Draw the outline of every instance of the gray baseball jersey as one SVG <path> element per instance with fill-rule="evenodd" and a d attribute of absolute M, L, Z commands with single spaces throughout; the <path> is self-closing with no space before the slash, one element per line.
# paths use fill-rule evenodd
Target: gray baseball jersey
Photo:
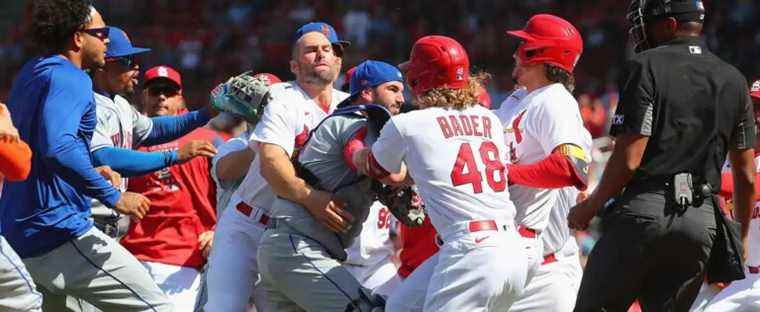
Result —
<path fill-rule="evenodd" d="M 137 148 L 148 136 L 152 132 L 153 124 L 151 119 L 141 114 L 123 97 L 115 94 L 113 98 L 94 92 L 96 107 L 97 124 L 92 138 L 90 150 L 92 152 L 107 147 L 131 149 Z M 92 214 L 97 224 L 111 224 L 111 220 L 105 222 L 102 218 L 112 219 L 117 217 L 118 223 L 115 230 L 102 228 L 109 236 L 118 237 L 126 233 L 129 225 L 129 217 L 121 216 L 114 210 L 107 207 L 93 198 L 92 203 Z M 128 178 L 122 178 L 122 182 L 119 188 L 121 192 L 125 192 L 128 184 Z"/>
<path fill-rule="evenodd" d="M 319 242 L 337 259 L 342 260 L 347 259 L 345 249 L 349 247 L 357 235 L 361 232 L 362 226 L 369 212 L 369 208 L 374 201 L 374 197 L 370 187 L 372 182 L 368 177 L 361 178 L 346 164 L 343 153 L 345 144 L 361 129 L 368 127 L 363 141 L 368 146 L 377 139 L 377 130 L 361 115 L 355 114 L 328 117 L 312 134 L 307 144 L 300 152 L 298 159 L 302 167 L 311 172 L 319 181 L 317 187 L 323 190 L 334 193 L 339 198 L 346 202 L 344 209 L 354 217 L 349 232 L 342 234 L 335 233 L 316 221 L 303 206 L 279 197 L 273 203 L 273 217 L 286 222 L 289 226 L 302 234 Z"/>
<path fill-rule="evenodd" d="M 96 92 L 95 95 L 97 122 L 96 128 L 93 134 L 90 151 L 92 152 L 107 147 L 113 147 L 129 149 L 137 148 L 148 136 L 152 132 L 153 123 L 151 119 L 139 113 L 126 99 L 119 95 L 115 95 L 112 99 Z M 126 178 L 124 178 L 120 189 L 122 192 L 126 190 L 127 182 Z"/>

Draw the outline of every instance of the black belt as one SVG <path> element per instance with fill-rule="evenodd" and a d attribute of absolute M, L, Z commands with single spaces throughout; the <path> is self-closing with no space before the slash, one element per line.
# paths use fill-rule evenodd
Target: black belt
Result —
<path fill-rule="evenodd" d="M 630 192 L 637 194 L 638 193 L 644 193 L 656 191 L 665 191 L 665 196 L 675 200 L 674 196 L 675 192 L 674 180 L 675 174 L 673 175 L 652 176 L 632 181 L 626 186 L 625 193 Z M 702 205 L 706 199 L 711 199 L 713 196 L 713 190 L 710 184 L 706 182 L 703 178 L 693 175 L 692 178 L 692 196 L 693 200 L 689 206 L 698 207 Z M 683 211 L 688 207 L 682 207 Z"/>

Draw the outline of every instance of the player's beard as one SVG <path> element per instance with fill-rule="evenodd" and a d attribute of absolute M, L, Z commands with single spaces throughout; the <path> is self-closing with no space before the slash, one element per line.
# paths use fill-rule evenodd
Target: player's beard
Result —
<path fill-rule="evenodd" d="M 339 65 L 333 64 L 328 65 L 330 68 L 330 70 L 326 71 L 317 72 L 314 67 L 302 64 L 301 68 L 305 69 L 303 73 L 304 81 L 310 84 L 316 84 L 314 85 L 324 86 L 332 84 L 337 78 L 339 71 Z"/>

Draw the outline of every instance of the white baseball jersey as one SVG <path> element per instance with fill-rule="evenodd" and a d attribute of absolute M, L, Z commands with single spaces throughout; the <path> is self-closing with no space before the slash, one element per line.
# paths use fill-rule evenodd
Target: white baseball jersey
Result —
<path fill-rule="evenodd" d="M 562 84 L 556 83 L 535 90 L 529 94 L 523 89 L 517 90 L 504 101 L 499 109 L 494 112 L 502 122 L 505 141 L 510 150 L 509 159 L 511 163 L 527 165 L 541 161 L 550 155 L 555 148 L 563 144 L 572 144 L 584 149 L 587 159 L 591 158 L 590 154 L 592 142 L 589 132 L 584 128 L 577 102 Z M 512 184 L 509 189 L 512 200 L 517 208 L 516 222 L 530 228 L 543 231 L 544 253 L 548 254 L 558 251 L 570 236 L 570 231 L 566 219 L 570 209 L 575 203 L 577 192 L 573 186 L 560 189 L 541 189 Z"/>
<path fill-rule="evenodd" d="M 378 140 L 372 145 L 372 152 L 379 165 L 391 172 L 399 172 L 402 163 L 406 163 L 410 175 L 417 184 L 421 198 L 426 203 L 426 211 L 435 228 L 442 229 L 449 225 L 469 220 L 503 220 L 508 223 L 514 221 L 515 209 L 509 198 L 505 165 L 507 152 L 499 119 L 489 110 L 480 106 L 473 106 L 461 111 L 434 107 L 411 112 L 395 116 L 385 125 Z"/>
<path fill-rule="evenodd" d="M 393 245 L 390 239 L 390 230 L 391 224 L 394 220 L 389 209 L 379 202 L 375 202 L 371 207 L 367 218 L 363 224 L 362 229 L 358 237 L 349 248 L 346 248 L 347 258 L 344 264 L 354 265 L 368 267 L 372 267 L 382 261 L 388 261 L 393 254 Z"/>
<path fill-rule="evenodd" d="M 332 102 L 326 111 L 308 96 L 308 94 L 294 81 L 271 85 L 270 90 L 271 99 L 265 109 L 262 117 L 250 138 L 249 145 L 257 151 L 259 143 L 275 144 L 283 148 L 289 156 L 293 156 L 294 151 L 304 145 L 309 134 L 324 118 L 331 114 L 337 105 L 349 96 L 346 93 L 332 89 Z M 243 201 L 252 207 L 262 208 L 269 211 L 274 195 L 266 180 L 260 175 L 260 158 L 256 157 L 247 174 L 230 201 L 231 204 Z"/>
<path fill-rule="evenodd" d="M 139 113 L 126 99 L 119 95 L 114 95 L 113 99 L 96 92 L 94 94 L 96 105 L 97 124 L 92 139 L 90 148 L 91 152 L 107 147 L 112 147 L 128 149 L 133 149 L 137 147 L 148 137 L 152 130 L 153 124 L 152 120 L 148 117 Z M 123 193 L 127 186 L 127 179 L 123 177 L 120 189 Z"/>

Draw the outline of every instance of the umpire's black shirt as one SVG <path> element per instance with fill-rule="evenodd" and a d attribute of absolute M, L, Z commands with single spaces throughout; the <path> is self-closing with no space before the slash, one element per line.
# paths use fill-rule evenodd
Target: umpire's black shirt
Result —
<path fill-rule="evenodd" d="M 622 77 L 620 95 L 621 101 L 618 105 L 611 130 L 613 136 L 630 132 L 650 137 L 639 168 L 630 183 L 644 182 L 649 179 L 662 178 L 682 172 L 690 172 L 697 177 L 703 177 L 697 183 L 708 182 L 716 188 L 720 186 L 720 172 L 729 148 L 740 149 L 753 147 L 755 138 L 753 112 L 746 81 L 740 72 L 711 53 L 698 37 L 681 37 L 659 47 L 639 53 L 628 62 Z"/>

